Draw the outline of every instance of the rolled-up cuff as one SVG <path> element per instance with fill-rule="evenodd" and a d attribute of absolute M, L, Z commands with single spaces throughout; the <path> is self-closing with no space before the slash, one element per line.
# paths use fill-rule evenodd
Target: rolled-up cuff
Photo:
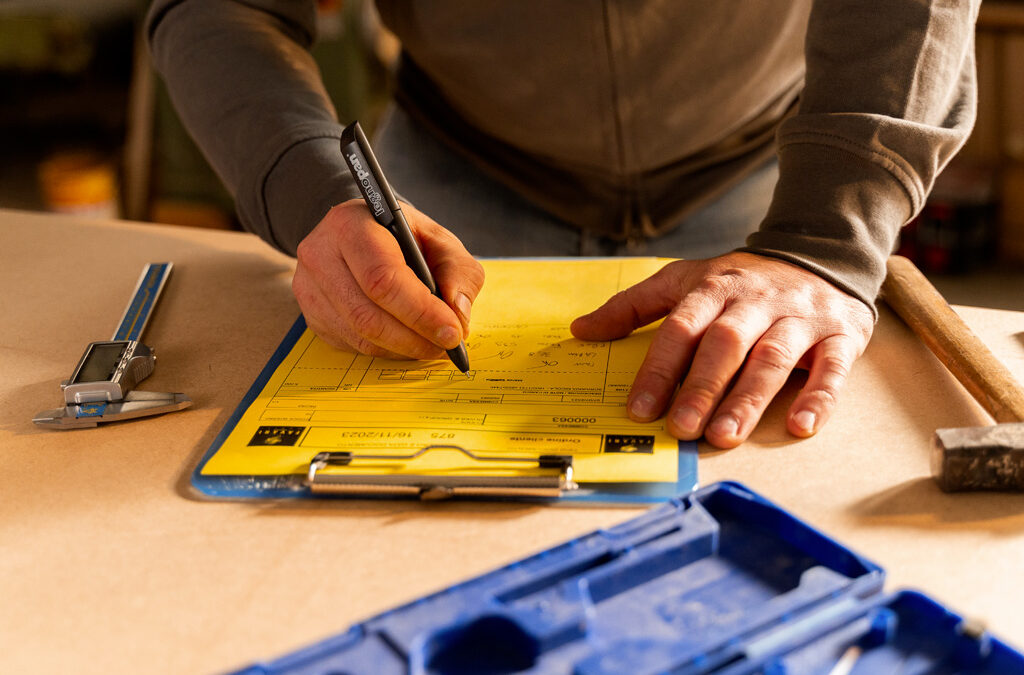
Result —
<path fill-rule="evenodd" d="M 743 251 L 784 259 L 814 272 L 865 303 L 876 313 L 875 302 L 886 273 L 885 263 L 893 249 L 900 229 L 912 215 L 914 208 L 905 188 L 883 167 L 843 148 L 815 143 L 789 143 L 780 150 L 780 176 L 769 211 L 759 231 L 749 236 Z"/>
<path fill-rule="evenodd" d="M 332 126 L 311 129 L 282 152 L 261 172 L 260 189 L 250 192 L 255 197 L 248 203 L 238 203 L 240 217 L 249 229 L 277 248 L 294 256 L 299 243 L 320 221 L 333 205 L 361 196 L 341 155 L 339 147 L 341 128 Z"/>

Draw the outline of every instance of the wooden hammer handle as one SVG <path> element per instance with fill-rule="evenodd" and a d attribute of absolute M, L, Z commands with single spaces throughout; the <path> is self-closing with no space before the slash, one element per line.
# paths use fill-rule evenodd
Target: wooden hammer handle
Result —
<path fill-rule="evenodd" d="M 891 256 L 887 262 L 888 274 L 882 288 L 882 298 L 899 315 L 955 377 L 998 423 L 1019 422 L 1024 421 L 1024 391 L 1009 371 L 968 327 L 912 262 L 903 256 Z"/>

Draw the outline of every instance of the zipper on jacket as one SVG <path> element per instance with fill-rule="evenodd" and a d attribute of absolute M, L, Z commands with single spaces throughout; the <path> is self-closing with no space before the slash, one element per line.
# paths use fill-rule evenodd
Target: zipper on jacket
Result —
<path fill-rule="evenodd" d="M 626 142 L 625 125 L 621 113 L 621 100 L 616 63 L 616 43 L 613 37 L 612 4 L 615 0 L 603 0 L 602 4 L 606 52 L 608 61 L 611 107 L 618 172 L 620 176 L 628 176 L 626 157 Z M 629 177 L 620 212 L 622 216 L 621 230 L 626 242 L 627 250 L 634 250 L 641 246 L 653 228 L 641 185 L 642 180 L 640 175 Z"/>
<path fill-rule="evenodd" d="M 607 58 L 608 78 L 617 172 L 620 176 L 626 175 L 626 145 L 623 120 L 621 114 L 618 75 L 616 67 L 616 44 L 613 37 L 612 18 L 612 0 L 602 0 L 602 15 Z M 627 243 L 627 247 L 632 248 L 643 239 L 643 233 L 637 218 L 634 185 L 629 185 L 620 203 L 621 232 Z"/>

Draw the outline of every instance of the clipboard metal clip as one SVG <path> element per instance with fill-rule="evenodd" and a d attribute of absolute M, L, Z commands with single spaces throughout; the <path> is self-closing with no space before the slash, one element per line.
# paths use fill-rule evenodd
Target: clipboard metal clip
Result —
<path fill-rule="evenodd" d="M 314 456 L 309 465 L 306 484 L 314 494 L 326 494 L 398 496 L 415 496 L 424 501 L 442 500 L 457 496 L 530 497 L 560 497 L 564 491 L 576 490 L 578 486 L 574 479 L 572 455 L 547 454 L 534 457 L 478 455 L 458 445 L 437 444 L 426 446 L 408 455 L 389 455 L 355 453 L 346 451 L 322 452 Z M 443 450 L 459 452 L 476 462 L 521 463 L 549 471 L 543 475 L 479 476 L 412 474 L 386 474 L 374 475 L 325 472 L 325 468 L 350 466 L 354 460 L 367 460 L 377 462 L 410 462 L 430 452 Z"/>

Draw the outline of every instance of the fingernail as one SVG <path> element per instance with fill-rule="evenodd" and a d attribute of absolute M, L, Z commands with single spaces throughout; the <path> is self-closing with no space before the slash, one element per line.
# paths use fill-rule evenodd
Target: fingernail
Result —
<path fill-rule="evenodd" d="M 733 437 L 737 436 L 739 428 L 738 422 L 732 415 L 720 415 L 711 422 L 709 428 L 715 435 Z"/>
<path fill-rule="evenodd" d="M 458 345 L 460 338 L 459 332 L 451 326 L 446 325 L 438 329 L 436 333 L 436 342 L 438 344 L 446 349 L 452 349 Z"/>
<path fill-rule="evenodd" d="M 472 306 L 472 304 L 469 298 L 465 294 L 461 292 L 457 294 L 455 301 L 456 307 L 466 322 L 469 322 Z"/>
<path fill-rule="evenodd" d="M 813 433 L 816 420 L 816 415 L 812 412 L 808 410 L 804 410 L 797 413 L 793 416 L 793 421 L 797 428 L 806 433 Z"/>
<path fill-rule="evenodd" d="M 633 417 L 644 419 L 652 418 L 657 414 L 655 397 L 651 394 L 647 392 L 640 392 L 634 396 L 630 403 L 630 411 Z"/>
<path fill-rule="evenodd" d="M 674 411 L 673 420 L 676 426 L 686 433 L 695 433 L 700 429 L 701 415 L 697 410 L 691 407 L 684 407 Z"/>

